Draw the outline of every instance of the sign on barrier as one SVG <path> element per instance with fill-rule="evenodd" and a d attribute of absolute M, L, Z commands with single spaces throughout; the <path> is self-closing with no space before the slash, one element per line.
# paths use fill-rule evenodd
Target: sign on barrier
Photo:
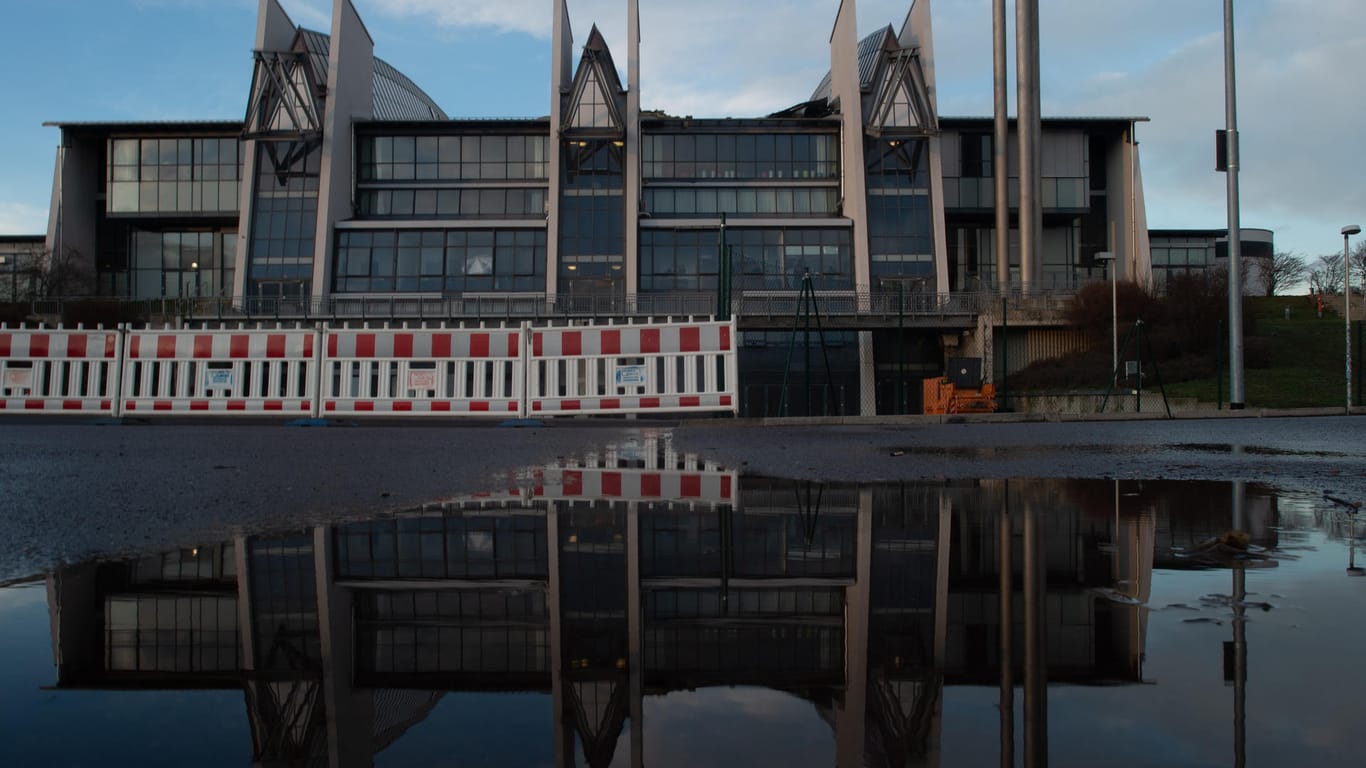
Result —
<path fill-rule="evenodd" d="M 527 383 L 529 415 L 737 411 L 735 326 L 727 321 L 611 326 L 532 328 Z"/>
<path fill-rule="evenodd" d="M 0 411 L 11 413 L 111 414 L 116 400 L 119 377 L 121 337 L 117 331 L 101 329 L 92 330 L 55 328 L 15 329 L 0 326 Z"/>
<path fill-rule="evenodd" d="M 140 330 L 128 332 L 120 402 L 123 414 L 187 415 L 192 414 L 237 415 L 283 414 L 303 417 L 316 415 L 319 331 L 312 329 L 237 329 L 209 330 Z"/>
<path fill-rule="evenodd" d="M 356 414 L 471 416 L 521 416 L 524 390 L 523 329 L 519 327 L 487 329 L 348 329 L 327 331 L 321 402 L 324 414 Z"/>

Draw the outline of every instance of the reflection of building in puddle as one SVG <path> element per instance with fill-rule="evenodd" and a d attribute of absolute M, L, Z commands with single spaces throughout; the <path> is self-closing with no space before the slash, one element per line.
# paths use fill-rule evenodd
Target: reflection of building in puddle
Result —
<path fill-rule="evenodd" d="M 522 487 L 514 498 L 459 499 L 396 517 L 325 527 L 287 536 L 241 537 L 225 544 L 124 563 L 87 564 L 59 571 L 49 581 L 59 688 L 245 688 L 256 761 L 310 759 L 339 765 L 362 764 L 430 714 L 444 692 L 536 691 L 552 695 L 555 759 L 559 765 L 609 763 L 628 732 L 632 763 L 643 763 L 650 723 L 641 726 L 646 698 L 716 686 L 761 686 L 806 699 L 832 728 L 840 764 L 908 765 L 933 760 L 938 749 L 944 684 L 995 684 L 1000 674 L 1000 514 L 1011 509 L 1013 563 L 1023 565 L 1021 509 L 1043 510 L 1047 680 L 1088 683 L 1139 682 L 1155 530 L 1173 525 L 1148 502 L 1123 497 L 1115 508 L 1110 483 L 1000 482 L 859 486 L 740 478 L 710 466 L 649 470 L 703 476 L 696 487 L 715 491 L 683 498 L 586 497 L 549 483 Z M 613 468 L 605 457 L 598 466 L 546 469 L 541 478 L 578 471 L 611 488 Z"/>

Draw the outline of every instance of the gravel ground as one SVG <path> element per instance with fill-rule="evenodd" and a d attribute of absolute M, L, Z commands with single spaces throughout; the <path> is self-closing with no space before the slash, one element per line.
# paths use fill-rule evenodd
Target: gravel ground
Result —
<path fill-rule="evenodd" d="M 1058 423 L 760 426 L 725 420 L 690 421 L 680 424 L 609 421 L 572 421 L 515 429 L 484 425 L 413 424 L 300 429 L 271 424 L 234 425 L 182 423 L 112 426 L 67 422 L 0 420 L 0 582 L 43 572 L 60 563 L 216 542 L 243 531 L 275 530 L 396 511 L 451 496 L 502 488 L 517 471 L 639 438 L 644 430 L 668 432 L 676 448 L 755 474 L 802 479 L 861 481 L 1003 477 L 1247 480 L 1300 491 L 1330 490 L 1346 498 L 1366 500 L 1366 419 L 1355 417 Z"/>

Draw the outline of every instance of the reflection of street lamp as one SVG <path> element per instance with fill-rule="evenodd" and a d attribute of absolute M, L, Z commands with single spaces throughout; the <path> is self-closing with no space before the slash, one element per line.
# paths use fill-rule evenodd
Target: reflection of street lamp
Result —
<path fill-rule="evenodd" d="M 191 261 L 191 268 L 194 273 L 194 297 L 198 298 L 200 291 L 200 279 L 198 270 L 199 266 L 198 261 Z"/>
<path fill-rule="evenodd" d="M 1109 273 L 1112 291 L 1112 383 L 1117 382 L 1118 368 L 1117 308 L 1117 287 L 1116 279 L 1117 263 L 1116 254 L 1112 252 L 1099 252 L 1094 256 L 1095 260 L 1107 262 L 1107 269 Z"/>
<path fill-rule="evenodd" d="M 1350 307 L 1350 263 L 1349 236 L 1361 233 L 1361 227 L 1355 224 L 1345 226 L 1340 230 L 1344 240 L 1344 313 L 1345 335 L 1345 367 L 1346 389 L 1346 411 L 1350 415 L 1351 404 L 1351 330 Z"/>
<path fill-rule="evenodd" d="M 1353 576 L 1361 576 L 1366 575 L 1366 569 L 1355 566 L 1355 511 L 1349 515 L 1349 564 L 1347 570 L 1348 575 Z"/>

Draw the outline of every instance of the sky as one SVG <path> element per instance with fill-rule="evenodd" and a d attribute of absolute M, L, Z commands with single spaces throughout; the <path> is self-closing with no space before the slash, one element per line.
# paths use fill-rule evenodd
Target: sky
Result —
<path fill-rule="evenodd" d="M 0 0 L 7 35 L 0 52 L 6 106 L 0 121 L 0 235 L 45 233 L 58 132 L 44 121 L 130 121 L 243 118 L 245 111 L 258 0 Z M 1361 0 L 1235 0 L 1238 120 L 1242 143 L 1241 225 L 1274 230 L 1277 249 L 1311 258 L 1341 249 L 1341 226 L 1366 222 L 1366 102 L 1357 83 L 1366 61 L 1366 26 L 1360 23 Z M 1214 170 L 1214 132 L 1224 127 L 1223 3 L 1216 0 L 1040 0 L 1043 115 L 1149 117 L 1137 130 L 1150 228 L 1224 228 L 1226 177 Z M 642 0 L 642 107 L 698 117 L 758 117 L 806 100 L 829 67 L 828 40 L 840 0 Z M 412 78 L 453 117 L 532 117 L 549 113 L 551 0 L 353 0 L 376 43 L 376 53 Z M 932 0 L 939 111 L 943 116 L 989 116 L 992 103 L 991 0 Z M 625 0 L 569 0 L 576 45 L 582 44 L 597 23 L 622 68 L 626 65 Z M 889 24 L 899 29 L 911 0 L 857 0 L 859 36 Z M 295 23 L 328 32 L 332 0 L 282 0 Z M 1013 44 L 1014 0 L 1007 3 Z"/>

